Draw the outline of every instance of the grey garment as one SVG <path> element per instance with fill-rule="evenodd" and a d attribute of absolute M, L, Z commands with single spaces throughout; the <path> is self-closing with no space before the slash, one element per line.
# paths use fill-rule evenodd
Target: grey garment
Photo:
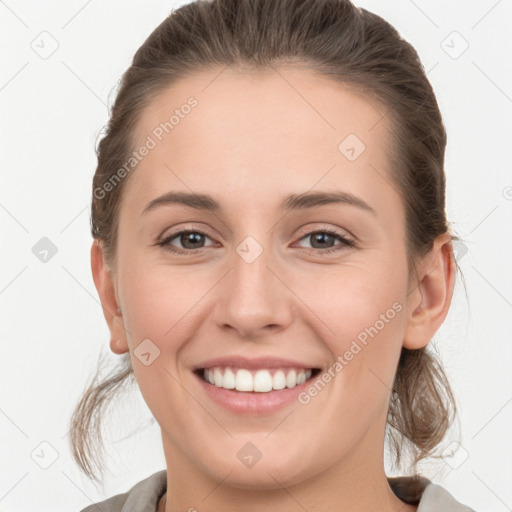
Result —
<path fill-rule="evenodd" d="M 417 512 L 475 512 L 474 510 L 460 503 L 443 487 L 421 476 L 415 477 L 403 476 L 405 477 L 388 477 L 388 481 L 395 495 L 407 503 L 418 505 Z M 130 490 L 125 493 L 116 495 L 104 501 L 92 504 L 79 512 L 156 512 L 159 500 L 166 490 L 167 482 L 167 470 L 161 470 L 134 485 Z"/>
<path fill-rule="evenodd" d="M 92 504 L 79 512 L 156 512 L 159 500 L 166 490 L 167 482 L 167 470 L 161 470 L 144 479 L 133 486 L 130 490 L 125 493 L 116 495 L 104 501 Z"/>

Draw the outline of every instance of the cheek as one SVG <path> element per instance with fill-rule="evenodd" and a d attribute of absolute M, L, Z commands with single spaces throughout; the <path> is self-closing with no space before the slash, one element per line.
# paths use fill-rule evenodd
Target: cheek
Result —
<path fill-rule="evenodd" d="M 180 367 L 179 351 L 191 337 L 199 321 L 196 314 L 199 300 L 211 286 L 200 279 L 191 281 L 189 269 L 188 276 L 168 267 L 139 264 L 135 259 L 118 270 L 122 286 L 119 291 L 123 298 L 123 305 L 126 310 L 125 323 L 134 374 L 143 397 L 158 422 L 163 425 L 176 420 L 169 410 L 186 410 L 188 396 L 176 382 L 182 382 L 184 369 Z"/>
<path fill-rule="evenodd" d="M 122 277 L 120 271 L 120 281 L 122 285 L 121 293 L 128 314 L 126 320 L 131 348 L 135 348 L 142 339 L 151 338 L 161 349 L 165 346 L 165 350 L 169 350 L 173 345 L 172 339 L 179 339 L 181 334 L 194 316 L 194 307 L 210 288 L 206 282 L 194 273 L 194 279 L 191 279 L 191 272 L 172 270 L 168 267 L 162 266 L 151 267 L 147 265 L 137 265 L 133 263 L 124 267 Z"/>
<path fill-rule="evenodd" d="M 344 264 L 337 267 L 332 266 L 327 272 L 325 268 L 311 272 L 303 279 L 295 279 L 294 288 L 307 305 L 329 329 L 334 338 L 342 341 L 360 336 L 364 340 L 366 329 L 376 325 L 378 331 L 390 331 L 398 327 L 395 318 L 400 316 L 399 311 L 403 309 L 403 276 L 399 275 L 392 266 L 388 268 L 380 262 L 369 263 L 360 261 Z"/>
<path fill-rule="evenodd" d="M 330 351 L 334 362 L 339 362 L 332 372 L 342 377 L 333 379 L 340 385 L 340 392 L 348 391 L 353 396 L 361 396 L 367 393 L 374 396 L 381 395 L 375 385 L 385 394 L 387 388 L 391 386 L 402 343 L 405 325 L 404 320 L 404 293 L 405 287 L 404 276 L 399 273 L 396 264 L 359 267 L 355 264 L 350 267 L 339 268 L 327 275 L 320 272 L 308 280 L 303 289 L 308 299 L 308 304 L 318 317 L 316 321 L 317 326 L 321 324 L 328 328 L 328 334 L 322 339 Z"/>

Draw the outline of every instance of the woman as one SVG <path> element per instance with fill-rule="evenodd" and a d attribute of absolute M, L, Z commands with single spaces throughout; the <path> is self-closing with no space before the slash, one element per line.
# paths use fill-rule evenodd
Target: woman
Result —
<path fill-rule="evenodd" d="M 84 509 L 164 511 L 291 510 L 469 511 L 445 490 L 417 473 L 417 463 L 435 451 L 455 417 L 455 404 L 446 375 L 427 347 L 449 311 L 457 267 L 445 213 L 444 152 L 447 138 L 436 100 L 415 50 L 383 19 L 344 0 L 216 0 L 190 3 L 173 12 L 144 42 L 124 75 L 107 130 L 98 147 L 98 165 L 93 181 L 91 258 L 93 275 L 111 334 L 110 348 L 126 363 L 117 374 L 89 387 L 72 417 L 72 440 L 75 459 L 88 476 L 95 478 L 90 452 L 97 422 L 106 403 L 126 379 L 133 377 L 160 427 L 167 468 L 138 483 L 126 493 Z M 409 461 L 411 476 L 391 478 L 385 475 L 383 455 L 386 440 L 394 452 L 396 465 Z"/>

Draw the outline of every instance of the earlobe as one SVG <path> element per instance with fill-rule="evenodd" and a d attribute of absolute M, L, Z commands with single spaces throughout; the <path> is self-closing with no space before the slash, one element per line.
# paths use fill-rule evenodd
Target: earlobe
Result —
<path fill-rule="evenodd" d="M 125 329 L 121 310 L 118 304 L 115 287 L 112 274 L 106 267 L 104 255 L 101 245 L 97 239 L 94 239 L 91 249 L 91 267 L 94 283 L 98 293 L 102 307 L 104 316 L 111 334 L 110 347 L 113 352 L 117 354 L 121 354 L 129 351 Z"/>
<path fill-rule="evenodd" d="M 112 352 L 119 355 L 125 353 L 129 350 L 125 342 L 122 341 L 122 340 L 111 338 L 110 343 L 110 348 Z"/>
<path fill-rule="evenodd" d="M 410 295 L 407 324 L 404 336 L 403 346 L 411 350 L 426 347 L 447 316 L 453 293 L 455 278 L 455 263 L 450 235 L 446 233 L 436 239 L 432 249 L 424 258 L 419 270 L 417 288 Z"/>

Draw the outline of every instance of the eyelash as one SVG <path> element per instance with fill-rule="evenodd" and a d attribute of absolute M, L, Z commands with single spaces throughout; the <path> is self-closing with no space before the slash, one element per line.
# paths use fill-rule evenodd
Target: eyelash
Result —
<path fill-rule="evenodd" d="M 345 237 L 344 235 L 333 230 L 323 229 L 318 230 L 314 230 L 307 233 L 298 240 L 302 240 L 314 234 L 319 233 L 336 236 L 342 243 L 341 244 L 327 249 L 306 249 L 305 252 L 313 252 L 319 254 L 328 254 L 339 251 L 345 247 L 357 247 L 354 241 Z M 155 245 L 164 247 L 164 249 L 176 254 L 181 254 L 185 255 L 193 253 L 201 254 L 203 248 L 195 249 L 182 249 L 172 248 L 170 241 L 184 234 L 191 234 L 191 233 L 203 235 L 209 238 L 212 238 L 206 233 L 198 229 L 190 230 L 182 230 L 172 234 L 156 244 Z"/>

